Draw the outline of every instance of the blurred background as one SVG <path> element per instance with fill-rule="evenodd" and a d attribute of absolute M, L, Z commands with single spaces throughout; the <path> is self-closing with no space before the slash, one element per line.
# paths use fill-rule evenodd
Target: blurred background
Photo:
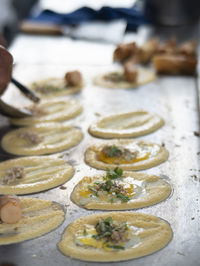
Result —
<path fill-rule="evenodd" d="M 51 10 L 55 12 L 68 14 L 83 7 L 88 7 L 94 10 L 99 10 L 104 6 L 108 6 L 114 8 L 122 8 L 117 11 L 117 15 L 106 11 L 106 19 L 116 20 L 120 19 L 126 22 L 136 23 L 136 27 L 131 26 L 125 29 L 130 31 L 137 31 L 138 24 L 148 23 L 152 23 L 157 25 L 177 27 L 194 24 L 198 23 L 200 12 L 200 0 L 170 0 L 166 1 L 154 0 L 109 0 L 111 1 L 101 0 L 96 1 L 90 0 L 74 0 L 72 1 L 58 0 L 0 0 L 0 32 L 5 38 L 10 45 L 15 35 L 19 32 L 21 23 L 23 21 L 30 21 L 44 24 L 61 24 L 57 21 L 56 23 L 52 23 L 52 18 L 46 18 L 39 16 L 43 10 Z M 87 28 L 81 29 L 77 34 L 77 27 L 75 33 L 72 33 L 72 30 L 65 29 L 65 34 L 83 37 L 83 33 Z M 77 19 L 77 16 L 73 14 L 71 18 L 63 21 L 66 26 L 66 24 L 74 27 L 74 19 Z M 84 18 L 85 14 L 84 11 L 78 18 L 81 22 L 85 19 L 84 23 L 91 18 Z M 92 14 L 99 20 L 100 16 L 96 14 Z M 119 26 L 119 31 L 123 29 L 122 25 L 121 28 Z M 53 30 L 50 34 L 55 33 Z M 101 17 L 103 21 L 105 17 Z M 27 31 L 32 31 L 32 28 Z M 123 8 L 125 8 L 125 14 Z M 135 22 L 135 18 L 138 20 Z M 129 10 L 127 14 L 127 9 Z"/>

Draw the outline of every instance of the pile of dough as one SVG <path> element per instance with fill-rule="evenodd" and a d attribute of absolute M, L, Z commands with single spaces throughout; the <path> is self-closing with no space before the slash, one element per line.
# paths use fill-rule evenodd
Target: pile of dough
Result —
<path fill-rule="evenodd" d="M 74 174 L 74 170 L 72 166 L 64 161 L 62 158 L 57 158 L 49 156 L 36 156 L 34 157 L 24 157 L 16 159 L 5 161 L 0 163 L 0 194 L 28 194 L 38 192 L 59 186 L 69 180 Z"/>
<path fill-rule="evenodd" d="M 171 188 L 169 184 L 165 181 L 157 176 L 140 173 L 130 172 L 124 172 L 122 176 L 114 179 L 106 178 L 106 175 L 102 175 L 93 177 L 85 177 L 77 184 L 72 193 L 71 197 L 74 202 L 79 205 L 88 209 L 114 210 L 118 210 L 135 209 L 153 205 L 162 201 L 168 197 L 171 192 Z"/>
<path fill-rule="evenodd" d="M 23 215 L 19 222 L 12 224 L 0 223 L 0 245 L 5 245 L 20 242 L 38 237 L 43 235 L 53 230 L 59 226 L 64 220 L 65 214 L 61 206 L 54 202 L 33 198 L 20 198 L 21 203 L 22 207 L 22 211 Z"/>
<path fill-rule="evenodd" d="M 37 155 L 50 154 L 68 149 L 78 144 L 83 138 L 83 134 L 80 129 L 67 125 L 56 123 L 50 122 L 52 123 L 43 123 L 35 125 L 36 126 L 22 128 L 11 131 L 4 135 L 2 139 L 2 148 L 6 151 L 13 154 L 20 155 Z"/>
<path fill-rule="evenodd" d="M 86 150 L 85 155 L 85 162 L 89 165 L 95 168 L 105 170 L 109 169 L 113 169 L 118 166 L 124 170 L 141 170 L 153 167 L 158 165 L 167 160 L 168 156 L 168 151 L 163 147 L 157 144 L 139 140 L 123 139 L 117 140 L 112 140 L 96 145 L 91 146 Z M 121 157 L 122 156 L 106 156 L 104 152 L 108 148 L 114 154 L 115 151 L 125 151 L 125 156 Z M 128 156 L 131 159 L 127 159 Z"/>
<path fill-rule="evenodd" d="M 89 261 L 106 262 L 127 260 L 140 257 L 151 254 L 163 248 L 168 244 L 172 237 L 172 231 L 170 225 L 165 221 L 155 216 L 134 212 L 110 212 L 106 213 L 100 213 L 79 218 L 70 224 L 65 231 L 62 237 L 62 239 L 58 246 L 61 252 L 66 255 L 80 260 Z M 94 226 L 99 223 L 106 223 L 106 227 L 112 220 L 114 224 L 118 223 L 121 228 L 122 234 L 115 233 L 115 237 L 113 234 L 109 237 L 98 238 L 98 233 Z M 116 244 L 105 241 L 111 239 L 115 240 Z M 105 227 L 100 229 L 104 231 Z M 126 231 L 125 235 L 122 231 Z"/>
<path fill-rule="evenodd" d="M 123 71 L 119 70 L 110 72 L 96 76 L 94 80 L 94 83 L 99 86 L 104 87 L 116 89 L 120 88 L 124 89 L 128 89 L 140 86 L 153 81 L 156 77 L 154 73 L 151 71 L 147 69 L 143 68 L 138 68 L 138 74 L 137 81 L 135 82 L 130 82 L 126 80 L 124 76 Z"/>
<path fill-rule="evenodd" d="M 56 99 L 54 100 L 50 100 L 42 102 L 38 104 L 35 104 L 29 107 L 28 109 L 33 112 L 33 116 L 31 117 L 17 119 L 17 118 L 10 119 L 10 122 L 15 125 L 19 125 L 24 126 L 45 122 L 55 122 L 67 120 L 75 117 L 79 115 L 82 111 L 82 107 L 78 102 L 74 100 Z"/>
<path fill-rule="evenodd" d="M 100 119 L 95 123 L 92 124 L 89 128 L 89 133 L 97 137 L 104 138 L 123 138 L 136 137 L 147 134 L 153 132 L 159 128 L 164 125 L 164 120 L 160 116 L 141 110 L 136 111 L 111 115 L 107 116 Z"/>
<path fill-rule="evenodd" d="M 67 95 L 77 93 L 82 89 L 83 85 L 83 83 L 80 84 L 75 86 L 70 85 L 66 84 L 66 82 L 64 78 L 50 78 L 35 82 L 30 85 L 30 88 L 36 92 L 41 98 L 58 97 Z"/>

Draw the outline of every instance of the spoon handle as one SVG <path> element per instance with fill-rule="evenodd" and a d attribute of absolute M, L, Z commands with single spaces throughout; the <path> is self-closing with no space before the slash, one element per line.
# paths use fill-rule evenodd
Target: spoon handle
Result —
<path fill-rule="evenodd" d="M 23 85 L 13 78 L 11 78 L 11 82 L 17 87 L 18 87 L 19 90 L 27 97 L 31 100 L 35 102 L 39 102 L 40 100 L 40 98 L 32 91 Z"/>

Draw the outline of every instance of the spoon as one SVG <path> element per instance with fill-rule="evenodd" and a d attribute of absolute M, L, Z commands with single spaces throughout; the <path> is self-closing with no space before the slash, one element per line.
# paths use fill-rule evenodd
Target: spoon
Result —
<path fill-rule="evenodd" d="M 30 117 L 32 114 L 32 112 L 24 108 L 20 108 L 20 109 L 6 103 L 0 98 L 0 113 L 4 115 L 9 117 L 16 118 Z M 12 77 L 11 81 L 24 95 L 32 101 L 37 103 L 38 101 L 39 103 L 40 99 L 34 92 L 29 89 L 13 78 Z"/>

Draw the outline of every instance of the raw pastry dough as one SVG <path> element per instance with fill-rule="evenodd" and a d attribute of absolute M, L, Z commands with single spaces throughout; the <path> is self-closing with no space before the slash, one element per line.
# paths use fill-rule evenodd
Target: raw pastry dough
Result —
<path fill-rule="evenodd" d="M 105 170 L 109 169 L 113 169 L 118 166 L 124 170 L 141 170 L 153 167 L 162 163 L 167 160 L 168 156 L 168 151 L 163 147 L 157 144 L 139 140 L 123 139 L 117 140 L 112 140 L 105 142 L 105 140 L 102 144 L 90 146 L 85 153 L 85 159 L 86 163 L 95 168 Z M 118 147 L 124 149 L 126 149 L 131 152 L 136 154 L 136 156 L 133 160 L 127 161 L 119 157 L 119 162 L 115 162 L 116 157 L 105 157 L 101 151 L 107 146 Z"/>
<path fill-rule="evenodd" d="M 70 224 L 66 229 L 58 246 L 61 252 L 66 255 L 74 258 L 86 261 L 108 262 L 109 261 L 121 261 L 141 257 L 155 252 L 165 247 L 172 238 L 172 231 L 170 225 L 165 221 L 155 216 L 145 214 L 136 212 L 109 212 L 107 213 L 100 213 L 79 218 Z M 116 250 L 107 247 L 106 243 L 101 244 L 104 239 L 97 240 L 91 235 L 97 234 L 95 226 L 100 219 L 111 219 L 108 217 L 111 217 L 113 221 L 117 221 L 119 224 L 126 222 L 129 236 L 128 242 L 126 242 L 123 249 L 117 249 L 116 244 Z"/>
<path fill-rule="evenodd" d="M 66 85 L 66 80 L 65 82 L 64 78 L 49 78 L 40 81 L 34 82 L 30 85 L 30 88 L 36 92 L 41 98 L 54 97 L 58 97 L 76 93 L 80 91 L 83 86 L 83 84 L 81 84 L 78 86 L 72 86 Z"/>
<path fill-rule="evenodd" d="M 140 86 L 153 81 L 154 79 L 155 81 L 156 76 L 153 72 L 147 69 L 143 68 L 138 68 L 138 75 L 137 82 L 130 82 L 126 80 L 125 79 L 123 76 L 123 71 L 121 70 L 114 71 L 99 75 L 95 77 L 94 82 L 98 86 L 116 89 L 120 88 L 127 89 L 128 89 Z M 108 76 L 113 73 L 119 76 L 119 80 L 114 81 L 106 78 L 106 76 Z"/>
<path fill-rule="evenodd" d="M 113 179 L 112 180 L 106 179 L 106 175 L 97 176 L 93 177 L 84 177 L 77 185 L 73 190 L 71 198 L 75 203 L 88 209 L 114 210 L 118 210 L 135 209 L 153 205 L 162 201 L 168 197 L 171 192 L 171 188 L 169 184 L 165 181 L 157 176 L 153 175 L 149 175 L 142 173 L 128 172 L 124 172 L 121 178 Z M 98 182 L 105 184 L 106 180 L 108 180 L 116 185 L 118 189 L 112 188 L 109 191 L 108 187 L 99 190 L 97 189 L 97 195 L 95 189 L 96 188 L 99 188 Z M 122 200 L 118 196 L 120 191 L 120 195 L 125 196 Z M 94 191 L 90 190 L 94 188 Z"/>
<path fill-rule="evenodd" d="M 158 129 L 164 125 L 164 120 L 160 116 L 141 110 L 136 111 L 111 115 L 107 116 L 100 119 L 95 123 L 92 124 L 89 128 L 89 133 L 95 136 L 102 138 L 124 138 L 135 137 L 151 133 Z"/>
<path fill-rule="evenodd" d="M 82 139 L 83 135 L 80 129 L 71 126 L 58 123 L 52 123 L 42 123 L 31 127 L 27 127 L 14 130 L 10 132 L 3 136 L 2 141 L 2 148 L 6 151 L 13 154 L 20 155 L 35 155 L 50 154 L 68 149 L 78 144 Z"/>
<path fill-rule="evenodd" d="M 5 161 L 0 163 L 0 194 L 28 194 L 38 192 L 52 188 L 62 184 L 69 180 L 74 174 L 74 170 L 72 166 L 64 161 L 62 158 L 57 158 L 50 156 L 37 156 L 33 157 L 24 157 L 16 159 Z M 17 176 L 14 172 L 18 169 L 22 169 L 22 176 Z"/>
<path fill-rule="evenodd" d="M 82 111 L 82 107 L 78 102 L 74 100 L 56 99 L 54 100 L 50 100 L 39 103 L 34 105 L 29 108 L 33 113 L 33 116 L 31 117 L 16 119 L 17 118 L 10 119 L 10 122 L 15 125 L 19 125 L 24 126 L 45 122 L 55 122 L 67 120 L 75 117 L 81 113 Z"/>
<path fill-rule="evenodd" d="M 43 235 L 53 230 L 59 226 L 63 222 L 65 214 L 61 206 L 54 202 L 33 198 L 20 198 L 22 206 L 23 215 L 19 222 L 15 224 L 10 224 L 0 223 L 0 245 L 5 245 L 24 241 L 25 240 L 32 239 Z"/>

